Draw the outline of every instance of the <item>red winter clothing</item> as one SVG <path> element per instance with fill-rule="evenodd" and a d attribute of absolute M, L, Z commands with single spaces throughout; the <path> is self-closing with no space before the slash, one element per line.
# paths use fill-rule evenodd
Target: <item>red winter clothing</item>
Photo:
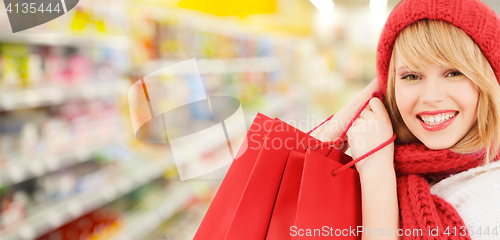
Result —
<path fill-rule="evenodd" d="M 398 199 L 400 207 L 400 226 L 403 230 L 408 229 L 422 229 L 422 237 L 417 236 L 401 237 L 405 239 L 470 239 L 469 235 L 463 236 L 444 235 L 444 231 L 449 227 L 448 232 L 456 225 L 459 233 L 461 227 L 465 226 L 463 221 L 455 209 L 443 199 L 430 193 L 430 188 L 425 177 L 442 179 L 452 174 L 458 173 L 480 165 L 483 158 L 483 154 L 458 154 L 448 150 L 431 150 L 419 143 L 395 145 L 395 164 L 397 176 Z M 471 38 L 480 48 L 492 67 L 498 80 L 500 76 L 500 17 L 490 8 L 480 0 L 403 0 L 391 13 L 382 32 L 377 50 L 377 77 L 382 93 L 386 93 L 387 82 L 390 59 L 395 41 L 400 32 L 408 25 L 422 19 L 444 20 L 458 27 L 468 34 Z M 429 230 L 439 228 L 438 236 L 429 236 Z"/>
<path fill-rule="evenodd" d="M 394 158 L 397 177 L 397 187 L 400 212 L 400 228 L 404 230 L 409 229 L 422 229 L 423 238 L 419 238 L 415 236 L 404 237 L 403 239 L 470 239 L 468 236 L 460 236 L 458 233 L 464 233 L 465 225 L 456 211 L 451 205 L 441 198 L 435 195 L 431 195 L 429 186 L 425 177 L 431 177 L 435 179 L 441 179 L 453 174 L 455 174 L 480 165 L 484 156 L 481 154 L 458 154 L 448 150 L 431 150 L 419 143 L 406 144 L 396 145 Z M 456 226 L 458 236 L 446 235 L 445 231 L 448 227 L 448 232 L 453 232 L 452 228 Z M 429 229 L 438 229 L 438 237 L 429 237 Z"/>
<path fill-rule="evenodd" d="M 479 47 L 491 65 L 497 78 L 500 79 L 500 17 L 490 8 L 486 4 L 479 0 L 404 0 L 397 5 L 390 15 L 381 34 L 377 50 L 377 76 L 380 87 L 383 93 L 386 93 L 389 63 L 395 41 L 400 32 L 408 25 L 422 19 L 444 20 L 458 27 L 467 33 Z"/>

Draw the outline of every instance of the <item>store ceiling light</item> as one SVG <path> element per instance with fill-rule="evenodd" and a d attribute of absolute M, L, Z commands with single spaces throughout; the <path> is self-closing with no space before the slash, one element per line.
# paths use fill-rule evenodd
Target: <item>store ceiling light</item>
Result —
<path fill-rule="evenodd" d="M 370 9 L 372 12 L 373 13 L 377 15 L 381 14 L 385 12 L 387 7 L 387 0 L 370 0 Z"/>
<path fill-rule="evenodd" d="M 310 0 L 315 7 L 322 13 L 329 14 L 327 13 L 332 13 L 334 8 L 334 2 L 331 0 Z"/>

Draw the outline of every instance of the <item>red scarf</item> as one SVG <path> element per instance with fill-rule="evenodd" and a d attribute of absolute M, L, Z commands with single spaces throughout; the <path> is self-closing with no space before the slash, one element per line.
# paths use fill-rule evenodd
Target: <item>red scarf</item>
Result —
<path fill-rule="evenodd" d="M 479 166 L 483 161 L 484 154 L 461 154 L 455 153 L 449 150 L 431 150 L 420 143 L 405 144 L 395 145 L 395 154 L 394 158 L 397 180 L 397 187 L 400 217 L 400 229 L 404 230 L 409 229 L 408 233 L 414 229 L 421 229 L 422 236 L 403 236 L 402 239 L 471 239 L 466 231 L 464 222 L 454 208 L 447 202 L 443 199 L 430 193 L 430 188 L 426 178 L 442 179 L 451 175 Z M 437 233 L 439 236 L 429 236 L 429 230 L 433 233 Z M 445 231 L 448 228 L 450 234 L 446 236 Z M 454 228 L 456 226 L 456 237 Z M 438 232 L 431 230 L 438 229 Z"/>

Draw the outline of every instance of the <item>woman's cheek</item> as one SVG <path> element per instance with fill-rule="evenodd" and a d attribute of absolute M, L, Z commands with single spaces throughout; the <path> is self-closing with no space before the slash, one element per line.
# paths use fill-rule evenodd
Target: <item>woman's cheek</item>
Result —
<path fill-rule="evenodd" d="M 411 110 L 409 106 L 409 98 L 402 93 L 404 92 L 400 90 L 399 93 L 397 90 L 396 93 L 396 104 L 399 110 L 402 117 L 405 118 L 405 117 Z"/>

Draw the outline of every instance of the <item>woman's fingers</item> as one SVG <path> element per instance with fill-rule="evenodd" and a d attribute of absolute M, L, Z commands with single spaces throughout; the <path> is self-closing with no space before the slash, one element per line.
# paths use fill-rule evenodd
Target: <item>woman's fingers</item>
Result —
<path fill-rule="evenodd" d="M 364 109 L 361 113 L 359 117 L 359 118 L 366 119 L 372 117 L 373 117 L 374 113 L 371 109 L 368 108 L 368 106 L 367 104 L 367 108 Z"/>
<path fill-rule="evenodd" d="M 385 107 L 380 99 L 376 98 L 372 98 L 369 102 L 368 106 L 369 106 L 373 113 L 378 114 L 387 114 Z"/>

